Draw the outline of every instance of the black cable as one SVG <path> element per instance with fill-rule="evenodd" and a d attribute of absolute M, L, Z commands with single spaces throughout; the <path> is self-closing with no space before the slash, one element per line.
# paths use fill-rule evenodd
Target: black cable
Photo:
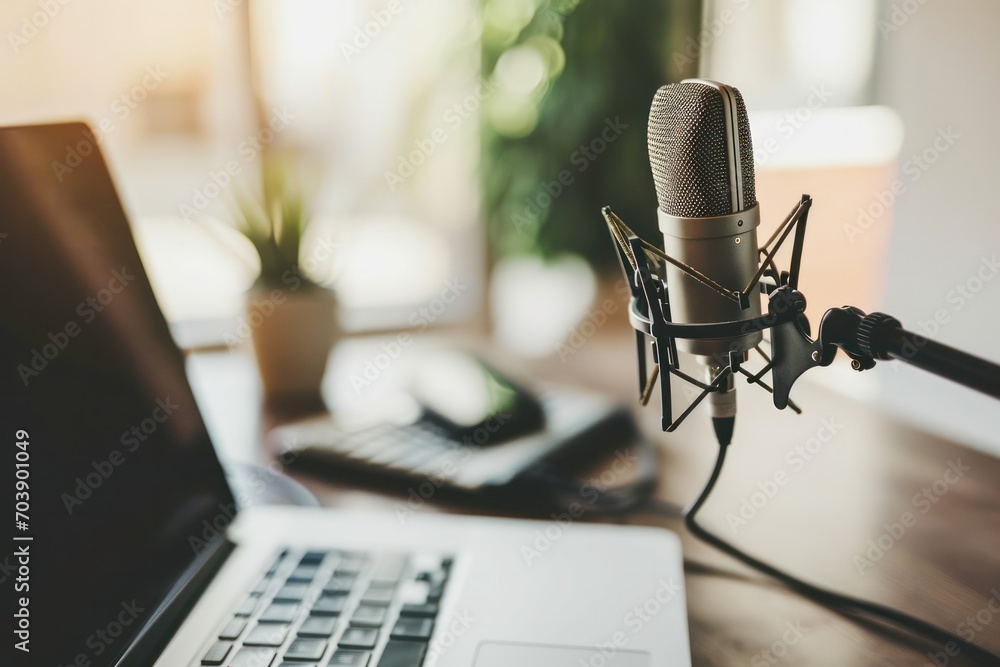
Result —
<path fill-rule="evenodd" d="M 996 665 L 1000 665 L 1000 658 L 984 648 L 933 624 L 890 607 L 824 589 L 804 581 L 757 559 L 703 528 L 696 520 L 697 514 L 716 485 L 725 461 L 727 445 L 720 445 L 719 453 L 711 475 L 699 496 L 684 514 L 685 525 L 693 535 L 754 569 L 771 577 L 804 596 L 843 612 L 854 612 L 864 620 L 866 615 L 898 627 L 919 636 L 936 641 L 943 645 L 952 642 L 968 653 Z"/>

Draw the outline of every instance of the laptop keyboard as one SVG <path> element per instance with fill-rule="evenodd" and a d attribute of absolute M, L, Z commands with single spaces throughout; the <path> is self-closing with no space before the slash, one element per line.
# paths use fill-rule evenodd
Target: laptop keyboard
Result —
<path fill-rule="evenodd" d="M 248 595 L 223 622 L 212 645 L 205 652 L 199 665 L 233 667 L 418 667 L 422 666 L 451 567 L 451 557 L 391 553 L 373 554 L 339 551 L 285 551 L 281 553 Z"/>

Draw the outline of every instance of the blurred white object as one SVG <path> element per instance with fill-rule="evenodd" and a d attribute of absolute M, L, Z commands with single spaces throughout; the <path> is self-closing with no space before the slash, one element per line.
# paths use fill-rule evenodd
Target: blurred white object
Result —
<path fill-rule="evenodd" d="M 498 262 L 493 273 L 490 289 L 491 320 L 494 324 L 494 337 L 502 345 L 514 352 L 529 357 L 542 357 L 555 354 L 558 346 L 572 335 L 576 326 L 584 319 L 596 295 L 596 279 L 590 266 L 578 256 L 567 256 L 548 262 L 533 256 L 508 257 Z"/>
<path fill-rule="evenodd" d="M 903 143 L 903 125 L 898 113 L 885 106 L 826 108 L 822 89 L 817 89 L 801 106 L 782 110 L 749 110 L 756 169 L 824 168 L 885 165 L 896 160 Z"/>

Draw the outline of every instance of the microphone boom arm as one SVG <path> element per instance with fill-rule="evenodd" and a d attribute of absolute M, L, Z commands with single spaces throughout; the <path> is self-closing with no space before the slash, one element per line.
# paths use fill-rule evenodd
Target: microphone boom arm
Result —
<path fill-rule="evenodd" d="M 905 330 L 897 319 L 880 312 L 866 314 L 853 306 L 829 309 L 821 320 L 817 337 L 814 341 L 792 321 L 773 328 L 772 345 L 775 358 L 782 356 L 784 363 L 775 365 L 772 370 L 774 385 L 774 403 L 780 410 L 787 405 L 789 391 L 797 378 L 812 367 L 831 365 L 838 348 L 850 356 L 853 370 L 862 371 L 875 367 L 876 361 L 894 359 L 906 362 L 924 370 L 1000 400 L 1000 366 L 957 349 L 932 341 L 921 335 Z M 772 307 L 783 295 L 775 294 L 771 301 Z"/>

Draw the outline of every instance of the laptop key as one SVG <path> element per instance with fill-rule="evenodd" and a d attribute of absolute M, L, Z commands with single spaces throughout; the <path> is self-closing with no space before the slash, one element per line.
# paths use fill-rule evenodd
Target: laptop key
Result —
<path fill-rule="evenodd" d="M 428 602 L 424 603 L 411 603 L 403 604 L 400 612 L 401 616 L 412 616 L 433 617 L 438 614 L 438 604 L 433 602 Z"/>
<path fill-rule="evenodd" d="M 248 634 L 243 643 L 247 646 L 276 647 L 281 645 L 284 641 L 288 633 L 288 625 L 266 624 L 259 624 Z"/>
<path fill-rule="evenodd" d="M 287 583 L 281 587 L 274 597 L 274 600 L 278 602 L 298 602 L 303 600 L 308 590 L 308 585 L 301 583 Z"/>
<path fill-rule="evenodd" d="M 391 639 L 416 639 L 425 640 L 429 639 L 433 629 L 434 622 L 431 618 L 409 617 L 401 617 L 397 621 L 391 632 Z"/>
<path fill-rule="evenodd" d="M 236 616 L 251 616 L 254 612 L 258 605 L 259 599 L 255 597 L 249 597 L 240 606 L 235 613 Z"/>
<path fill-rule="evenodd" d="M 209 650 L 203 658 L 201 662 L 202 665 L 222 665 L 226 657 L 234 645 L 230 642 L 218 641 Z"/>
<path fill-rule="evenodd" d="M 447 578 L 447 572 L 443 570 L 436 570 L 434 571 L 422 571 L 416 574 L 415 580 L 424 581 L 431 583 L 443 583 Z"/>
<path fill-rule="evenodd" d="M 302 557 L 300 561 L 300 565 L 318 565 L 325 559 L 327 552 L 321 551 L 307 551 Z"/>
<path fill-rule="evenodd" d="M 354 576 L 360 573 L 364 566 L 364 559 L 353 557 L 346 557 L 337 564 L 334 575 Z"/>
<path fill-rule="evenodd" d="M 347 596 L 343 595 L 323 595 L 317 601 L 312 608 L 310 614 L 318 616 L 335 616 L 340 614 L 343 610 L 346 602 Z"/>
<path fill-rule="evenodd" d="M 395 590 L 391 588 L 385 588 L 377 586 L 369 586 L 362 598 L 362 603 L 372 605 L 386 606 L 390 604 L 395 594 Z"/>
<path fill-rule="evenodd" d="M 280 567 L 284 559 L 287 555 L 287 550 L 279 554 L 275 560 L 271 565 L 266 574 L 267 577 L 273 576 Z"/>
<path fill-rule="evenodd" d="M 387 645 L 378 663 L 378 667 L 420 667 L 428 645 L 422 642 L 402 640 L 390 640 Z"/>
<path fill-rule="evenodd" d="M 309 583 L 314 579 L 318 571 L 318 566 L 312 565 L 298 565 L 289 576 L 287 581 L 291 583 Z"/>
<path fill-rule="evenodd" d="M 230 640 L 238 638 L 245 628 L 248 622 L 246 618 L 236 617 L 230 620 L 220 633 L 218 638 L 223 639 Z"/>
<path fill-rule="evenodd" d="M 444 592 L 444 583 L 440 583 L 431 586 L 428 591 L 427 598 L 428 602 L 439 602 L 443 596 Z"/>
<path fill-rule="evenodd" d="M 338 575 L 333 575 L 323 589 L 325 593 L 342 594 L 347 594 L 352 590 L 356 581 L 354 576 Z"/>
<path fill-rule="evenodd" d="M 283 657 L 285 660 L 300 661 L 318 661 L 324 654 L 328 645 L 327 641 L 319 639 L 304 639 L 300 638 L 291 642 Z"/>
<path fill-rule="evenodd" d="M 386 617 L 387 611 L 385 607 L 362 605 L 357 608 L 352 617 L 350 623 L 353 626 L 370 627 L 380 627 L 384 622 Z"/>
<path fill-rule="evenodd" d="M 336 628 L 338 622 L 338 618 L 333 616 L 311 616 L 304 621 L 298 630 L 298 635 L 303 637 L 320 638 L 330 637 Z"/>
<path fill-rule="evenodd" d="M 227 667 L 269 667 L 274 660 L 276 654 L 275 651 L 269 648 L 249 648 L 245 647 L 240 649 L 230 661 Z"/>
<path fill-rule="evenodd" d="M 267 607 L 258 620 L 261 623 L 290 623 L 295 619 L 298 608 L 298 604 L 284 603 L 273 603 Z"/>
<path fill-rule="evenodd" d="M 327 667 L 367 667 L 370 657 L 370 653 L 366 651 L 346 650 L 337 650 L 333 655 L 327 665 Z"/>
<path fill-rule="evenodd" d="M 362 649 L 370 649 L 374 647 L 378 638 L 378 630 L 374 629 L 355 627 L 349 627 L 343 634 L 338 644 L 339 647 Z"/>
<path fill-rule="evenodd" d="M 372 582 L 379 583 L 396 584 L 400 579 L 407 562 L 406 556 L 399 554 L 383 554 L 373 570 L 371 578 Z"/>

